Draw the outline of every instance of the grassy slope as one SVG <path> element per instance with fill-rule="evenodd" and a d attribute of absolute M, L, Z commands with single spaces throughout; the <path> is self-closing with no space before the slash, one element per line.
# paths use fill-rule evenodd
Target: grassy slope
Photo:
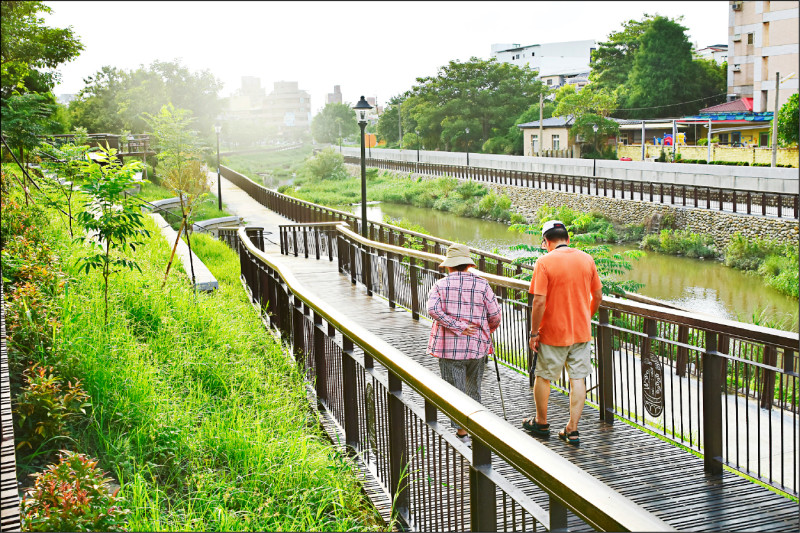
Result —
<path fill-rule="evenodd" d="M 131 511 L 129 528 L 135 530 L 257 530 L 290 531 L 376 529 L 376 516 L 362 495 L 353 470 L 323 438 L 307 401 L 301 373 L 266 331 L 245 296 L 238 280 L 239 264 L 234 252 L 209 237 L 197 235 L 195 250 L 220 280 L 221 289 L 213 294 L 192 294 L 182 273 L 173 271 L 164 290 L 160 283 L 170 249 L 148 218 L 147 225 L 153 236 L 134 254 L 144 273 L 121 272 L 112 277 L 108 329 L 103 328 L 102 280 L 97 272 L 78 277 L 73 265 L 83 248 L 69 241 L 65 228 L 51 212 L 53 244 L 73 277 L 58 300 L 63 324 L 53 350 L 66 374 L 80 378 L 92 399 L 92 410 L 64 446 L 99 457 L 101 466 L 118 478 Z"/>

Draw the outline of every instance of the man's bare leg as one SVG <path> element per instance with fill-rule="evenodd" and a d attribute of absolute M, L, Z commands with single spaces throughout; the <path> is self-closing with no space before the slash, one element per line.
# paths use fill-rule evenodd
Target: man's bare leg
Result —
<path fill-rule="evenodd" d="M 540 424 L 547 424 L 547 417 L 548 403 L 550 391 L 550 381 L 537 376 L 536 376 L 534 384 L 534 398 L 536 409 L 536 422 Z"/>
<path fill-rule="evenodd" d="M 571 432 L 577 430 L 579 420 L 580 420 L 584 406 L 586 397 L 586 390 L 585 379 L 570 379 L 570 392 L 569 396 L 570 404 L 570 418 L 566 428 L 567 432 Z M 538 412 L 538 400 L 537 402 L 537 414 Z"/>

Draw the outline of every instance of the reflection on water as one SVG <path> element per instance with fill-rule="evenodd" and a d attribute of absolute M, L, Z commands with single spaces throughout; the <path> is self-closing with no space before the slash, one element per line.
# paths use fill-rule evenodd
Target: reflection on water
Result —
<path fill-rule="evenodd" d="M 798 301 L 764 285 L 757 277 L 725 266 L 721 262 L 671 256 L 649 252 L 646 257 L 633 262 L 634 267 L 627 277 L 646 285 L 639 292 L 644 295 L 669 302 L 689 310 L 727 319 L 751 322 L 753 315 L 760 315 L 766 308 L 765 317 L 770 321 L 782 321 L 796 332 L 798 319 Z M 432 235 L 445 239 L 461 242 L 486 251 L 494 251 L 508 257 L 518 257 L 522 252 L 509 250 L 511 246 L 521 243 L 538 246 L 540 237 L 508 231 L 508 226 L 497 222 L 459 217 L 450 213 L 398 204 L 368 205 L 367 215 L 369 220 L 382 221 L 384 214 L 396 219 L 404 218 L 423 227 Z M 615 245 L 611 248 L 615 251 L 635 249 L 635 246 Z M 360 206 L 350 206 L 350 211 L 360 216 Z"/>

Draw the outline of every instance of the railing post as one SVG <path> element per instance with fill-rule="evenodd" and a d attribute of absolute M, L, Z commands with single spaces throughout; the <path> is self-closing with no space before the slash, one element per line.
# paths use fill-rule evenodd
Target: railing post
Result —
<path fill-rule="evenodd" d="M 497 511 L 495 485 L 484 473 L 492 470 L 491 459 L 491 450 L 475 438 L 472 442 L 472 461 L 469 472 L 470 488 L 470 531 L 497 531 Z"/>
<path fill-rule="evenodd" d="M 763 373 L 761 389 L 760 407 L 768 410 L 772 409 L 774 398 L 775 380 L 776 376 L 774 370 L 765 369 Z M 777 350 L 775 346 L 767 344 L 764 348 L 763 360 L 764 364 L 772 366 L 777 366 Z"/>
<path fill-rule="evenodd" d="M 339 272 L 343 274 L 345 273 L 344 266 L 344 258 L 346 246 L 343 236 L 337 232 L 338 252 L 338 268 Z"/>
<path fill-rule="evenodd" d="M 411 303 L 412 319 L 419 320 L 419 306 L 418 283 L 417 274 L 418 276 L 418 269 L 414 257 L 409 257 L 409 273 L 410 281 Z"/>
<path fill-rule="evenodd" d="M 717 333 L 710 331 L 705 331 L 706 343 L 703 362 L 703 417 L 704 449 L 704 471 L 709 474 L 719 475 L 723 472 L 722 453 L 723 449 L 722 442 L 722 389 L 721 368 L 723 361 L 717 351 L 718 338 Z"/>
<path fill-rule="evenodd" d="M 395 289 L 394 258 L 395 254 L 387 251 L 386 256 L 387 288 L 387 297 L 389 301 L 389 306 L 392 310 L 396 307 L 395 300 L 396 294 Z M 389 240 L 391 240 L 392 233 L 389 233 Z"/>
<path fill-rule="evenodd" d="M 305 341 L 304 336 L 304 322 L 303 303 L 296 294 L 293 299 L 292 318 L 292 338 L 296 361 L 304 366 Z"/>
<path fill-rule="evenodd" d="M 316 259 L 319 260 L 320 258 L 320 232 L 323 230 L 319 227 L 316 227 L 312 230 L 314 234 L 314 239 L 316 251 Z"/>
<path fill-rule="evenodd" d="M 325 350 L 325 337 L 326 333 L 322 325 L 322 317 L 314 310 L 313 315 L 314 326 L 313 345 L 316 372 L 315 381 L 315 385 L 317 400 L 327 407 L 328 403 L 327 386 L 327 364 Z"/>
<path fill-rule="evenodd" d="M 298 251 L 297 228 L 293 226 L 292 230 L 294 247 L 294 256 L 298 258 Z"/>
<path fill-rule="evenodd" d="M 362 281 L 366 288 L 368 296 L 372 296 L 371 262 L 371 255 L 366 245 L 362 249 Z"/>
<path fill-rule="evenodd" d="M 408 517 L 408 484 L 406 480 L 410 475 L 408 471 L 408 459 L 406 447 L 406 428 L 402 395 L 402 380 L 389 370 L 388 377 L 389 387 L 388 396 L 389 455 L 390 471 L 390 489 L 394 503 L 392 507 L 394 512 L 402 517 Z"/>
<path fill-rule="evenodd" d="M 614 384 L 614 376 L 612 330 L 610 327 L 609 316 L 609 309 L 601 307 L 598 312 L 597 345 L 598 352 L 597 356 L 598 370 L 598 399 L 600 414 L 600 419 L 609 424 L 613 424 L 614 420 L 614 404 L 613 400 Z"/>
<path fill-rule="evenodd" d="M 556 497 L 550 494 L 549 499 L 549 517 L 550 525 L 549 532 L 560 531 L 567 531 L 567 509 L 561 501 Z"/>
<path fill-rule="evenodd" d="M 304 256 L 307 260 L 309 256 L 309 240 L 308 236 L 307 227 L 303 226 L 304 248 Z"/>
<path fill-rule="evenodd" d="M 680 377 L 684 377 L 686 376 L 689 357 L 688 354 L 688 348 L 679 345 L 677 349 L 676 368 L 676 375 Z M 688 344 L 689 332 L 689 328 L 685 325 L 678 325 L 678 342 L 684 344 Z"/>

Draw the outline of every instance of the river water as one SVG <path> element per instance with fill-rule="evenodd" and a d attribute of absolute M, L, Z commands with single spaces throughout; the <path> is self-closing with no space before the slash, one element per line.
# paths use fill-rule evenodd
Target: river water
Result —
<path fill-rule="evenodd" d="M 704 260 L 647 252 L 646 257 L 633 262 L 634 267 L 626 276 L 630 279 L 646 284 L 638 293 L 668 302 L 686 309 L 718 317 L 751 323 L 754 315 L 761 316 L 761 325 L 766 321 L 783 323 L 786 330 L 798 331 L 798 301 L 764 285 L 759 278 L 731 268 L 715 260 Z M 537 236 L 510 232 L 507 225 L 491 221 L 460 217 L 450 213 L 406 205 L 381 203 L 368 205 L 368 220 L 383 221 L 384 214 L 395 219 L 406 219 L 425 228 L 433 236 L 465 243 L 472 247 L 495 252 L 508 257 L 518 257 L 522 252 L 510 250 L 511 246 L 522 243 L 539 246 L 541 239 Z M 614 251 L 638 249 L 635 245 L 612 245 Z M 360 205 L 342 208 L 360 216 Z"/>

